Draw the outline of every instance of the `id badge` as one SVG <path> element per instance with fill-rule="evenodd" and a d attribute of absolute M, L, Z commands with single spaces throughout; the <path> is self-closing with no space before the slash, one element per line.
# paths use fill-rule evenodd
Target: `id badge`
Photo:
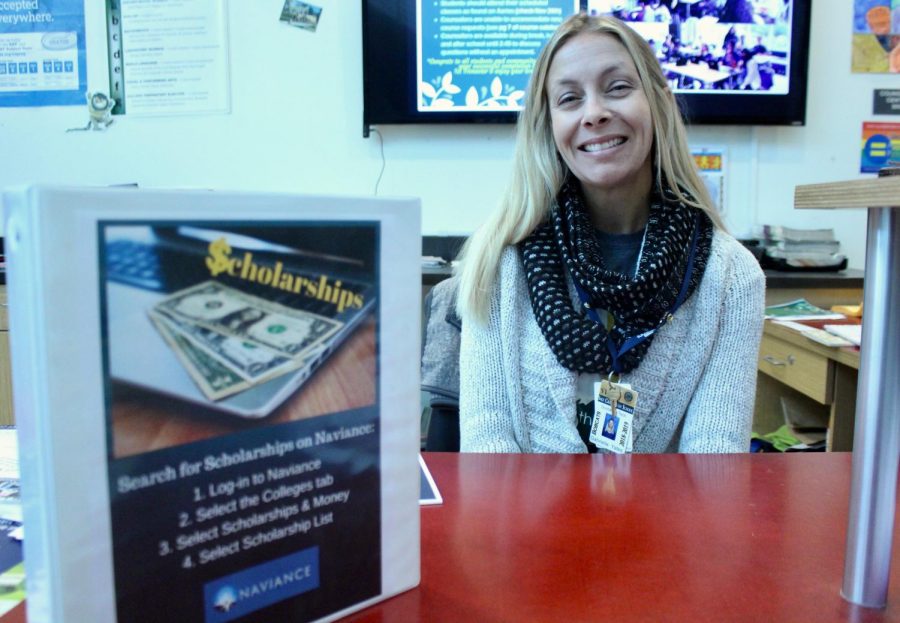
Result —
<path fill-rule="evenodd" d="M 614 383 L 607 380 L 603 380 L 594 384 L 595 401 L 594 399 L 595 410 L 589 440 L 598 447 L 617 453 L 631 452 L 633 447 L 633 421 L 634 411 L 637 399 L 637 393 L 631 389 L 630 385 Z"/>

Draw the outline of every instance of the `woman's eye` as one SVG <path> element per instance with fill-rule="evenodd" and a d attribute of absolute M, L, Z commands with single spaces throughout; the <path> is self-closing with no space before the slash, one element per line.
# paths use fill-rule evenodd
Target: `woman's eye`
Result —
<path fill-rule="evenodd" d="M 567 93 L 560 96 L 557 101 L 558 105 L 564 105 L 571 102 L 575 101 L 578 97 L 574 94 L 570 93 Z"/>
<path fill-rule="evenodd" d="M 611 93 L 622 94 L 626 92 L 631 90 L 631 85 L 626 83 L 615 83 L 610 86 L 609 90 Z"/>

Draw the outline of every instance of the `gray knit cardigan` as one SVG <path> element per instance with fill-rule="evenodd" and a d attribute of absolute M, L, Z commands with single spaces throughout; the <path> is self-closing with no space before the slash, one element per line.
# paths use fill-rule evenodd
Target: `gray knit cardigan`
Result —
<path fill-rule="evenodd" d="M 689 453 L 743 452 L 748 450 L 756 384 L 756 366 L 764 316 L 765 277 L 754 257 L 734 237 L 716 230 L 702 282 L 669 323 L 659 330 L 639 367 L 621 378 L 640 394 L 634 418 L 634 453 L 684 452 Z M 587 452 L 575 425 L 576 374 L 560 365 L 547 344 L 533 316 L 522 263 L 517 250 L 511 246 L 504 250 L 486 324 L 463 321 L 460 351 L 460 420 L 461 450 L 471 452 Z"/>

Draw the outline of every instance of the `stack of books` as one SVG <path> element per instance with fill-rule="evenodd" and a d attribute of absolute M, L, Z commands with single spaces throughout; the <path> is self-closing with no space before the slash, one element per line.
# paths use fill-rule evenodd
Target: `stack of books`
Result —
<path fill-rule="evenodd" d="M 833 229 L 801 229 L 782 226 L 763 225 L 761 238 L 763 242 L 764 252 L 761 261 L 765 267 L 788 270 L 812 269 L 817 270 L 841 270 L 847 267 L 847 259 L 840 251 L 840 243 L 835 237 Z"/>
<path fill-rule="evenodd" d="M 828 320 L 833 319 L 841 319 L 845 318 L 844 314 L 837 312 L 826 310 L 814 305 L 805 299 L 798 299 L 784 303 L 768 306 L 764 310 L 765 318 L 780 321 Z"/>

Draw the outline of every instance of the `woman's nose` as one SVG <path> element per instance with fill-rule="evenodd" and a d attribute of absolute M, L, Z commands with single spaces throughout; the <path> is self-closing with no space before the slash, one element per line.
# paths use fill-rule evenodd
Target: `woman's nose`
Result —
<path fill-rule="evenodd" d="M 585 104 L 583 118 L 583 124 L 586 126 L 600 125 L 608 121 L 610 117 L 610 113 L 602 98 L 596 97 L 589 97 Z"/>

